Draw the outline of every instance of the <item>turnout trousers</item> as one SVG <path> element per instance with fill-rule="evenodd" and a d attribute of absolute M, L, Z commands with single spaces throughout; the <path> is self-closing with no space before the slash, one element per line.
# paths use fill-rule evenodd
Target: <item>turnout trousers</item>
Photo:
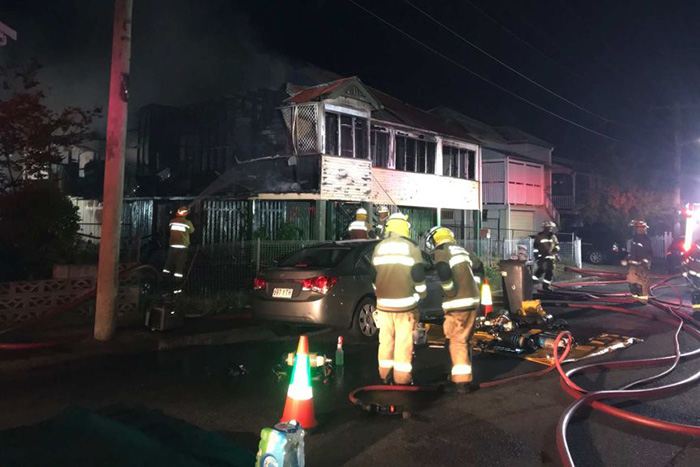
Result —
<path fill-rule="evenodd" d="M 164 273 L 171 275 L 177 280 L 182 280 L 184 276 L 184 272 L 186 264 L 188 248 L 180 248 L 170 247 L 165 265 L 163 269 Z"/>
<path fill-rule="evenodd" d="M 650 272 L 648 267 L 642 264 L 636 264 L 638 265 L 631 264 L 628 271 L 627 280 L 630 291 L 634 297 L 643 300 L 647 300 L 649 297 L 649 276 Z"/>
<path fill-rule="evenodd" d="M 535 274 L 537 278 L 544 276 L 544 282 L 547 286 L 552 283 L 554 272 L 554 260 L 549 258 L 542 257 L 537 259 L 537 268 Z"/>
<path fill-rule="evenodd" d="M 398 384 L 410 384 L 412 379 L 413 332 L 418 320 L 418 311 L 414 310 L 399 312 L 387 312 L 378 310 L 377 315 L 379 330 L 379 339 L 378 362 L 380 378 L 384 379 L 388 378 L 392 369 L 394 382 Z"/>
<path fill-rule="evenodd" d="M 452 362 L 451 379 L 454 383 L 467 383 L 472 381 L 471 349 L 471 345 L 470 341 L 474 331 L 474 326 L 477 315 L 476 310 L 469 310 L 457 311 L 459 310 L 446 313 L 443 328 L 445 336 L 449 341 L 449 350 Z"/>

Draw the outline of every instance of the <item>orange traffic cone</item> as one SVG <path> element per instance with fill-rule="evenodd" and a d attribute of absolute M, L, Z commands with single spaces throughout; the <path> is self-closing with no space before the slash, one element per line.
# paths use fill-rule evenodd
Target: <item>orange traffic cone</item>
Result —
<path fill-rule="evenodd" d="M 305 429 L 309 429 L 314 427 L 318 424 L 315 418 L 310 370 L 308 336 L 302 335 L 300 338 L 294 364 L 293 371 L 282 418 L 279 422 L 287 422 L 291 420 L 296 420 Z"/>
<path fill-rule="evenodd" d="M 484 317 L 493 311 L 493 304 L 491 290 L 490 286 L 486 277 L 482 286 L 481 295 L 481 305 Z"/>

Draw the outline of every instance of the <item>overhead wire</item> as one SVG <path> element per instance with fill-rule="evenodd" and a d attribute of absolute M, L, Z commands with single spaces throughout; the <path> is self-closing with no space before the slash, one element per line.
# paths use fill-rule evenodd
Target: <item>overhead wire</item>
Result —
<path fill-rule="evenodd" d="M 583 130 L 613 141 L 619 141 L 618 139 L 578 123 L 568 118 L 558 114 L 527 99 L 467 67 L 434 48 L 426 44 L 393 24 L 367 8 L 353 0 L 347 0 L 351 3 L 401 34 L 422 46 L 433 53 L 474 76 L 521 101 L 526 103 L 558 119 L 570 124 Z"/>
<path fill-rule="evenodd" d="M 459 39 L 507 69 L 541 89 L 576 108 L 585 112 L 607 123 L 613 123 L 613 121 L 581 106 L 554 91 L 553 91 L 504 62 L 487 51 L 458 33 L 454 30 L 409 0 L 404 0 L 404 2 Z"/>
<path fill-rule="evenodd" d="M 465 0 L 470 6 L 491 21 L 508 34 L 538 54 L 542 57 L 571 75 L 580 78 L 581 75 L 573 71 L 568 67 L 560 64 L 554 59 L 531 44 L 495 18 L 476 4 L 468 0 Z"/>

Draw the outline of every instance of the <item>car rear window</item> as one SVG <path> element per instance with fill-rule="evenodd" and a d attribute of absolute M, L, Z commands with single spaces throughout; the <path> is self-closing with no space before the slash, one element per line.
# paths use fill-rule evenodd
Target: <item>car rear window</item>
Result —
<path fill-rule="evenodd" d="M 323 247 L 321 248 L 312 248 L 301 250 L 289 256 L 280 262 L 278 266 L 289 267 L 312 268 L 328 268 L 337 266 L 351 250 L 350 248 L 334 247 Z"/>

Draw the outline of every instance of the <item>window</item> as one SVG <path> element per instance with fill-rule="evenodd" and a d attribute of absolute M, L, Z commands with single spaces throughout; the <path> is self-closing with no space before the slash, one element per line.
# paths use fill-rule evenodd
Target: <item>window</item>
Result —
<path fill-rule="evenodd" d="M 423 173 L 434 173 L 436 147 L 436 143 L 420 139 L 396 135 L 396 169 L 404 171 Z"/>
<path fill-rule="evenodd" d="M 339 153 L 339 147 L 338 127 L 339 115 L 326 112 L 325 117 L 325 154 L 338 155 Z"/>
<path fill-rule="evenodd" d="M 553 173 L 552 176 L 552 195 L 558 196 L 567 195 L 573 195 L 573 179 L 570 174 L 562 173 Z"/>
<path fill-rule="evenodd" d="M 350 251 L 351 248 L 319 247 L 317 248 L 306 248 L 295 253 L 280 261 L 279 266 L 284 267 L 307 268 L 329 268 L 337 266 Z"/>
<path fill-rule="evenodd" d="M 476 155 L 475 151 L 447 145 L 443 145 L 443 175 L 452 177 L 472 180 L 476 180 Z"/>
<path fill-rule="evenodd" d="M 385 168 L 389 166 L 390 135 L 387 129 L 382 127 L 372 126 L 371 135 L 371 153 L 373 165 L 375 167 L 381 167 Z"/>
<path fill-rule="evenodd" d="M 327 112 L 325 114 L 325 152 L 326 154 L 352 158 L 368 158 L 367 120 L 364 118 Z"/>

